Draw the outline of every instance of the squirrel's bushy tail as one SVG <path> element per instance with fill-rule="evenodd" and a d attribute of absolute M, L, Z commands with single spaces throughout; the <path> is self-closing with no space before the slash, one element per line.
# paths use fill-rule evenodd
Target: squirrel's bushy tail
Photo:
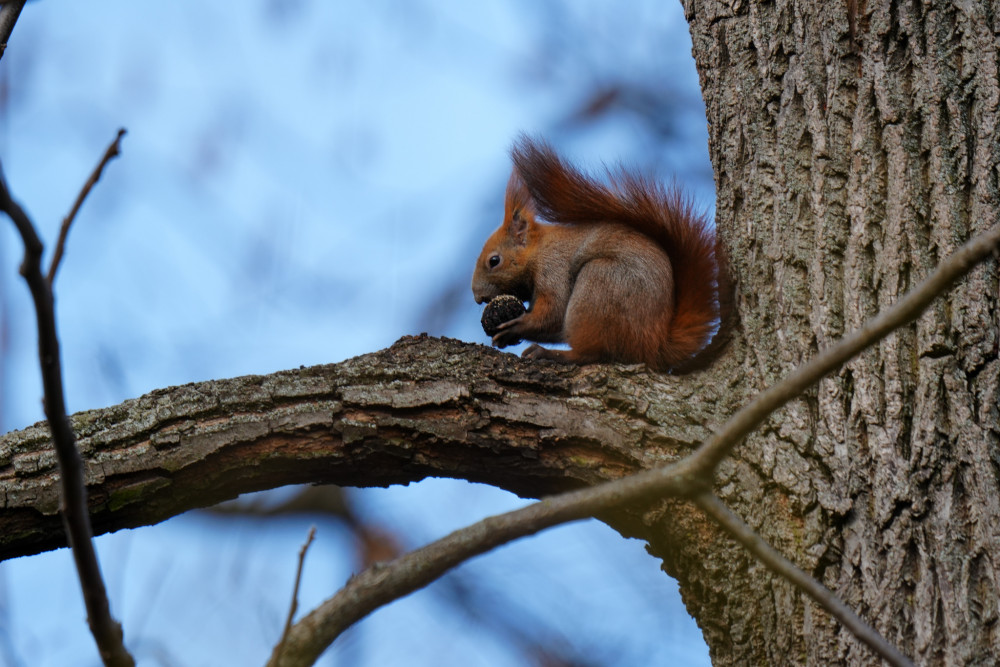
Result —
<path fill-rule="evenodd" d="M 513 146 L 512 155 L 515 168 L 532 198 L 540 216 L 552 222 L 569 224 L 615 222 L 628 226 L 657 241 L 670 259 L 674 275 L 675 303 L 673 318 L 667 327 L 668 337 L 662 350 L 660 367 L 672 369 L 676 372 L 688 372 L 705 366 L 718 354 L 728 337 L 731 290 L 725 255 L 707 218 L 695 211 L 690 201 L 675 188 L 668 188 L 623 168 L 609 169 L 609 185 L 603 184 L 562 161 L 548 144 L 523 136 Z"/>

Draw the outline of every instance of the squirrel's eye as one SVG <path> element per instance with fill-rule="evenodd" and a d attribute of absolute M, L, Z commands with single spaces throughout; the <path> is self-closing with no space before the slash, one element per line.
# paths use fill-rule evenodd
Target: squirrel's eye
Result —
<path fill-rule="evenodd" d="M 490 268 L 494 268 L 500 263 L 501 259 L 500 255 L 495 254 L 489 257 L 488 262 Z"/>

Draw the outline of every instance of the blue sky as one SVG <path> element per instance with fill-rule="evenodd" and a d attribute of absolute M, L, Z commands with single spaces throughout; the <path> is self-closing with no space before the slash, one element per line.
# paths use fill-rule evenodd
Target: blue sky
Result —
<path fill-rule="evenodd" d="M 70 410 L 110 405 L 162 386 L 336 361 L 388 346 L 400 336 L 422 331 L 486 343 L 467 284 L 479 246 L 500 219 L 510 143 L 521 130 L 545 136 L 574 159 L 591 166 L 622 160 L 678 180 L 707 209 L 713 196 L 703 112 L 680 3 L 486 1 L 482 2 L 257 0 L 244 3 L 44 0 L 27 4 L 0 65 L 0 159 L 11 187 L 50 244 L 83 181 L 119 127 L 127 127 L 122 156 L 110 165 L 76 221 L 55 287 Z M 278 635 L 307 521 L 272 524 L 189 515 L 149 529 L 121 532 L 98 539 L 115 611 L 143 664 L 262 664 Z M 707 650 L 670 581 L 636 541 L 625 541 L 604 525 L 590 522 L 507 547 L 467 567 L 523 607 L 648 664 L 707 664 Z M 97 664 L 67 553 L 61 551 L 0 564 L 0 638 L 6 634 L 25 665 Z M 420 593 L 374 615 L 331 650 L 320 664 L 520 664 L 516 652 Z M 21 246 L 10 225 L 0 224 L 0 310 L 7 338 L 0 360 L 0 428 L 10 431 L 42 419 L 30 302 L 17 272 Z M 359 493 L 361 511 L 419 542 L 522 502 L 501 490 L 436 479 L 414 486 Z M 678 101 L 673 142 L 653 144 L 649 126 L 624 113 L 582 122 L 573 118 L 590 88 L 621 80 L 660 82 Z M 304 610 L 332 594 L 351 570 L 346 538 L 336 526 L 325 525 L 307 560 Z"/>

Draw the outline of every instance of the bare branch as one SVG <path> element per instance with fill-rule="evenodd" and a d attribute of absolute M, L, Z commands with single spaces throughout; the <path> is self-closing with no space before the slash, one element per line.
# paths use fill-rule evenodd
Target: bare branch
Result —
<path fill-rule="evenodd" d="M 286 621 L 281 638 L 275 650 L 276 657 L 279 661 L 285 643 L 291 628 L 298 606 L 298 594 L 300 586 L 305 556 L 315 536 L 316 530 L 315 526 L 311 526 L 306 541 L 300 549 L 296 574 L 293 586 L 293 592 L 288 615 Z"/>
<path fill-rule="evenodd" d="M 126 133 L 125 128 L 119 128 L 116 137 L 106 150 L 104 154 L 79 193 L 69 213 L 62 222 L 57 242 L 46 279 L 51 289 L 56 272 L 63 256 L 69 229 L 79 210 L 90 191 L 100 178 L 104 168 L 109 161 L 120 154 L 120 143 L 122 138 Z"/>
<path fill-rule="evenodd" d="M 814 578 L 806 573 L 770 545 L 711 492 L 705 491 L 695 497 L 694 502 L 770 570 L 807 594 L 860 640 L 894 667 L 912 667 L 912 661 L 884 639 L 838 597 Z"/>
<path fill-rule="evenodd" d="M 705 499 L 716 466 L 743 437 L 781 406 L 850 358 L 916 317 L 937 296 L 1000 246 L 1000 225 L 966 243 L 934 271 L 929 278 L 887 310 L 751 401 L 691 455 L 671 466 L 643 472 L 587 489 L 554 496 L 516 511 L 482 520 L 384 565 L 373 566 L 350 580 L 344 588 L 299 622 L 288 634 L 284 654 L 273 654 L 268 667 L 310 665 L 347 628 L 377 608 L 430 583 L 461 562 L 510 541 L 559 524 L 588 517 L 606 509 L 656 498 L 694 496 L 715 519 L 756 555 L 766 554 L 766 564 L 785 563 L 808 580 L 805 584 L 796 575 L 790 580 L 821 602 L 834 598 L 835 617 L 882 656 L 895 656 L 893 664 L 906 665 L 911 663 L 822 586 L 803 573 L 759 538 L 749 541 L 738 518 Z"/>
<path fill-rule="evenodd" d="M 0 5 L 0 59 L 3 55 L 15 24 L 27 0 L 11 0 Z"/>
<path fill-rule="evenodd" d="M 376 564 L 351 578 L 343 588 L 292 627 L 281 655 L 274 651 L 267 667 L 286 667 L 312 665 L 322 652 L 346 629 L 376 609 L 430 583 L 458 564 L 515 539 L 536 533 L 553 526 L 586 518 L 608 507 L 634 500 L 634 492 L 629 483 L 635 478 L 625 478 L 620 481 L 555 496 L 505 514 L 489 517 L 387 563 Z M 691 477 L 682 472 L 669 478 L 662 491 L 665 496 L 681 496 L 691 491 L 694 484 Z M 684 468 L 683 462 L 669 469 Z"/>
<path fill-rule="evenodd" d="M 11 198 L 7 184 L 0 169 L 0 209 L 10 217 L 21 236 L 26 249 L 20 271 L 28 284 L 35 306 L 39 339 L 39 353 L 44 392 L 44 407 L 59 463 L 61 487 L 61 507 L 64 525 L 77 568 L 88 616 L 88 621 L 104 663 L 110 666 L 132 667 L 135 661 L 124 647 L 121 627 L 111 616 L 107 595 L 92 541 L 92 532 L 87 506 L 87 494 L 84 482 L 82 461 L 75 444 L 75 437 L 69 421 L 65 404 L 60 357 L 51 287 L 42 274 L 41 261 L 43 246 L 31 221 L 21 207 Z"/>

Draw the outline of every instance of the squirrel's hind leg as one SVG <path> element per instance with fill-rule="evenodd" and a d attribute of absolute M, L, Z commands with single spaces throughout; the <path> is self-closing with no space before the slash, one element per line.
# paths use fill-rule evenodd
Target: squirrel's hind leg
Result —
<path fill-rule="evenodd" d="M 532 344 L 522 352 L 522 358 L 528 359 L 543 360 L 567 364 L 584 364 L 597 362 L 599 359 L 595 357 L 581 355 L 574 350 L 556 350 L 545 348 L 537 344 Z"/>

